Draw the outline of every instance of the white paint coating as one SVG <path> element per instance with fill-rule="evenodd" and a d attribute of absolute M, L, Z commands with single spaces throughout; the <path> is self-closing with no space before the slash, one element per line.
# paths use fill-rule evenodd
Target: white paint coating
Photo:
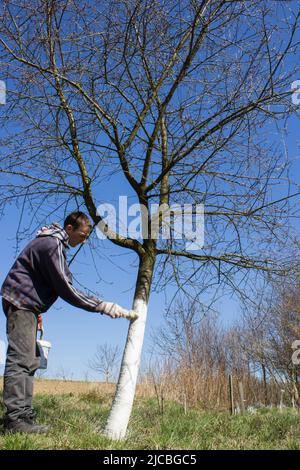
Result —
<path fill-rule="evenodd" d="M 141 356 L 147 313 L 147 305 L 145 301 L 138 299 L 134 301 L 133 309 L 139 313 L 139 318 L 131 323 L 129 329 L 121 367 L 120 374 L 115 397 L 106 426 L 104 430 L 104 434 L 112 439 L 117 440 L 123 439 L 125 436 L 132 408 L 134 397 Z"/>

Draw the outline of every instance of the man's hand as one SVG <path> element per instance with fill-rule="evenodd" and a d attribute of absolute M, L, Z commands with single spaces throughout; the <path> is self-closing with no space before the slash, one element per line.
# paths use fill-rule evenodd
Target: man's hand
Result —
<path fill-rule="evenodd" d="M 110 302 L 101 301 L 96 310 L 111 317 L 112 318 L 126 318 L 129 320 L 134 320 L 138 317 L 138 313 L 133 310 L 128 310 L 121 307 L 120 305 Z"/>
<path fill-rule="evenodd" d="M 138 318 L 139 316 L 139 314 L 134 310 L 129 310 L 126 318 L 130 320 L 134 320 Z"/>
<path fill-rule="evenodd" d="M 37 330 L 41 332 L 42 336 L 44 332 L 43 323 L 42 316 L 40 313 L 37 318 Z"/>

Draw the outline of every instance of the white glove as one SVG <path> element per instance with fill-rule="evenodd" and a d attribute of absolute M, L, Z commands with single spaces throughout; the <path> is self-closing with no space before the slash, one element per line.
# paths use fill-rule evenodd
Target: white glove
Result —
<path fill-rule="evenodd" d="M 97 311 L 98 311 L 111 317 L 112 318 L 122 318 L 120 317 L 126 318 L 130 320 L 135 320 L 138 316 L 138 315 L 135 311 L 131 310 L 128 310 L 123 308 L 117 304 L 110 302 L 100 301 L 97 307 Z"/>
<path fill-rule="evenodd" d="M 139 316 L 139 314 L 134 310 L 129 310 L 126 317 L 129 320 L 134 320 L 138 318 Z"/>

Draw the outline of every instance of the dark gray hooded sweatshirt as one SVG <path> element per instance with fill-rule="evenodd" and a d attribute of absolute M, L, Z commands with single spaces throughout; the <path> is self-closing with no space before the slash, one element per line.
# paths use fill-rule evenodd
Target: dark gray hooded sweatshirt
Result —
<path fill-rule="evenodd" d="M 60 297 L 74 306 L 90 311 L 99 311 L 99 306 L 102 302 L 98 299 L 88 296 L 73 286 L 72 281 L 72 276 L 66 261 L 66 248 L 68 248 L 68 236 L 64 229 L 57 224 L 53 224 L 42 228 L 37 233 L 36 238 L 29 243 L 23 250 L 18 257 L 10 270 L 1 288 L 1 295 L 9 302 L 21 309 L 27 309 L 38 313 L 42 313 L 48 310 L 51 305 Z"/>

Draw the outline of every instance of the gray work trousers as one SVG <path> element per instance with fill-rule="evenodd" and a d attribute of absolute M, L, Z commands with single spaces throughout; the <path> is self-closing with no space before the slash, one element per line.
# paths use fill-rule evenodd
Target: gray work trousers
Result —
<path fill-rule="evenodd" d="M 9 303 L 4 298 L 2 302 L 4 312 L 7 318 L 7 325 L 6 329 L 8 345 L 4 375 L 3 400 L 6 410 L 6 419 L 11 420 L 21 419 L 33 412 L 32 406 L 34 375 L 40 364 L 39 351 L 36 343 L 37 327 L 37 314 L 29 310 L 22 310 Z"/>

